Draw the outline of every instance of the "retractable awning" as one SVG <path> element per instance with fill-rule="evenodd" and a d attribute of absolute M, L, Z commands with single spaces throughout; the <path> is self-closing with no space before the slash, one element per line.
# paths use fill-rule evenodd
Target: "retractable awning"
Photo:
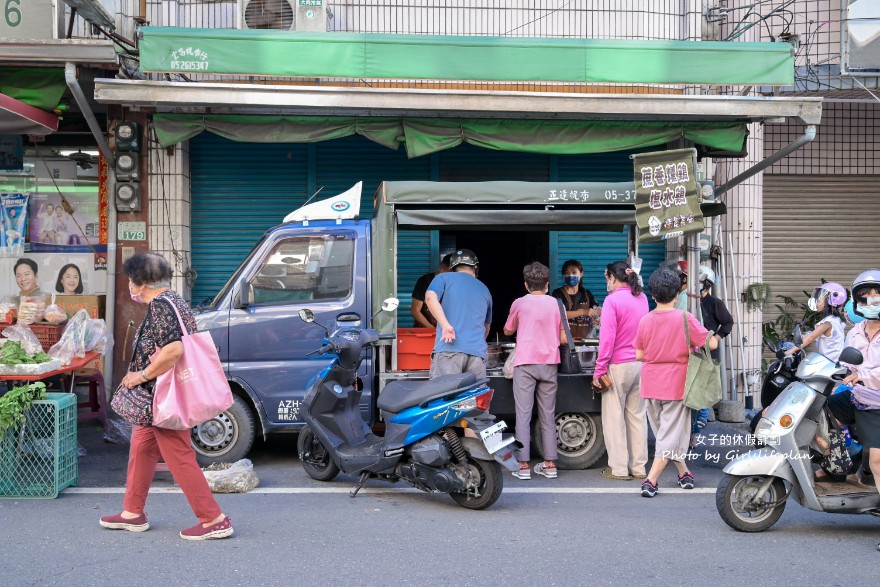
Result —
<path fill-rule="evenodd" d="M 57 115 L 42 110 L 15 99 L 5 94 L 0 94 L 0 131 L 4 134 L 17 134 L 46 135 L 58 130 L 59 119 Z"/>
<path fill-rule="evenodd" d="M 585 94 L 463 90 L 393 89 L 169 82 L 97 79 L 94 98 L 101 103 L 126 105 L 155 113 L 152 120 L 161 145 L 168 146 L 207 131 L 235 140 L 251 142 L 313 142 L 360 134 L 392 149 L 404 143 L 410 158 L 457 146 L 463 142 L 494 149 L 564 154 L 605 152 L 664 144 L 679 139 L 734 152 L 742 150 L 747 123 L 788 119 L 808 125 L 821 122 L 822 98 L 782 98 L 648 94 Z"/>

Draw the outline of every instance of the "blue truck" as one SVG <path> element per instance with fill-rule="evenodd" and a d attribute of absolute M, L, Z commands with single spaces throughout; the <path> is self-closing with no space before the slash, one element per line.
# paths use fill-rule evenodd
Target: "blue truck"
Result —
<path fill-rule="evenodd" d="M 548 264 L 546 236 L 550 231 L 581 231 L 619 229 L 634 224 L 634 191 L 631 184 L 496 182 L 403 182 L 382 182 L 376 194 L 372 219 L 358 219 L 360 184 L 339 196 L 304 206 L 267 231 L 211 303 L 196 315 L 200 330 L 211 331 L 236 399 L 231 409 L 194 429 L 192 437 L 200 462 L 234 461 L 245 456 L 259 434 L 296 433 L 304 426 L 300 405 L 312 379 L 330 360 L 310 353 L 322 345 L 323 330 L 304 324 L 298 316 L 299 309 L 311 308 L 318 322 L 330 327 L 370 325 L 387 334 L 408 323 L 410 317 L 379 312 L 382 299 L 408 296 L 409 291 L 398 291 L 398 262 L 407 252 L 399 237 L 408 230 L 442 230 L 457 246 L 472 248 L 481 258 L 480 279 L 487 283 L 495 301 L 492 339 L 503 325 L 511 301 L 522 294 L 521 266 L 536 259 Z M 557 412 L 559 467 L 572 469 L 590 467 L 604 452 L 599 398 L 591 392 L 592 365 L 597 351 L 595 339 L 577 343 L 584 367 L 581 374 L 560 375 Z M 398 340 L 368 352 L 358 372 L 364 391 L 362 409 L 370 422 L 381 428 L 376 401 L 384 386 L 394 380 L 428 378 L 427 370 L 398 370 Z M 499 368 L 488 371 L 495 392 L 490 411 L 510 423 L 515 419 L 512 385 Z M 533 447 L 540 454 L 540 434 L 533 434 Z M 597 259 L 602 267 L 617 258 Z"/>

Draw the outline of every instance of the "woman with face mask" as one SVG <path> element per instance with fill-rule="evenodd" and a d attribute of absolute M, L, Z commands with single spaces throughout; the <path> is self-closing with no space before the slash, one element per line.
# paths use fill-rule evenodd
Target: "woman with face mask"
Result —
<path fill-rule="evenodd" d="M 102 517 L 99 522 L 104 528 L 141 532 L 148 530 L 149 526 L 144 508 L 159 457 L 163 458 L 199 520 L 198 524 L 179 533 L 184 540 L 201 540 L 225 538 L 234 534 L 230 520 L 220 509 L 197 462 L 190 438 L 191 430 L 175 430 L 150 426 L 133 426 L 123 509 L 122 513 Z M 133 301 L 147 305 L 147 312 L 135 335 L 131 362 L 121 384 L 130 389 L 140 387 L 152 393 L 156 377 L 173 368 L 183 353 L 181 320 L 189 335 L 197 331 L 194 315 L 185 300 L 170 288 L 173 268 L 161 255 L 147 252 L 135 255 L 123 263 L 123 269 L 129 278 L 129 293 Z"/>
<path fill-rule="evenodd" d="M 579 261 L 572 259 L 565 262 L 562 267 L 562 273 L 564 285 L 554 290 L 551 295 L 561 300 L 565 308 L 573 338 L 586 338 L 592 328 L 594 320 L 600 316 L 600 309 L 592 293 L 582 285 L 583 267 Z"/>
<path fill-rule="evenodd" d="M 865 319 L 852 328 L 846 338 L 846 345 L 857 349 L 862 353 L 863 361 L 861 365 L 850 365 L 851 374 L 842 381 L 849 386 L 853 389 L 830 396 L 828 405 L 835 418 L 844 425 L 855 425 L 858 438 L 869 458 L 863 458 L 862 469 L 859 480 L 864 485 L 875 485 L 880 492 L 880 269 L 869 269 L 856 277 L 852 287 L 852 295 L 855 313 Z"/>

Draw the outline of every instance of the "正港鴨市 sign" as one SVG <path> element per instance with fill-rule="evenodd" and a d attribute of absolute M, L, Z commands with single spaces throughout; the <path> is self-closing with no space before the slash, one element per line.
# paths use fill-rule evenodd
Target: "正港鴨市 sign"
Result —
<path fill-rule="evenodd" d="M 704 228 L 703 216 L 700 209 L 698 186 L 695 176 L 696 152 L 693 148 L 666 151 L 633 155 L 636 198 L 636 222 L 640 242 L 661 240 L 693 232 L 701 232 Z"/>

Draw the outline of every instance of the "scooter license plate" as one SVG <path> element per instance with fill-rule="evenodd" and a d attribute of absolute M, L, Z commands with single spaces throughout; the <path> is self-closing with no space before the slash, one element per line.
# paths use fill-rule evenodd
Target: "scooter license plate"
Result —
<path fill-rule="evenodd" d="M 505 445 L 511 443 L 509 438 L 506 443 L 501 433 L 508 427 L 504 421 L 499 421 L 499 422 L 481 431 L 480 436 L 483 441 L 488 453 L 493 454 L 505 446 Z"/>

